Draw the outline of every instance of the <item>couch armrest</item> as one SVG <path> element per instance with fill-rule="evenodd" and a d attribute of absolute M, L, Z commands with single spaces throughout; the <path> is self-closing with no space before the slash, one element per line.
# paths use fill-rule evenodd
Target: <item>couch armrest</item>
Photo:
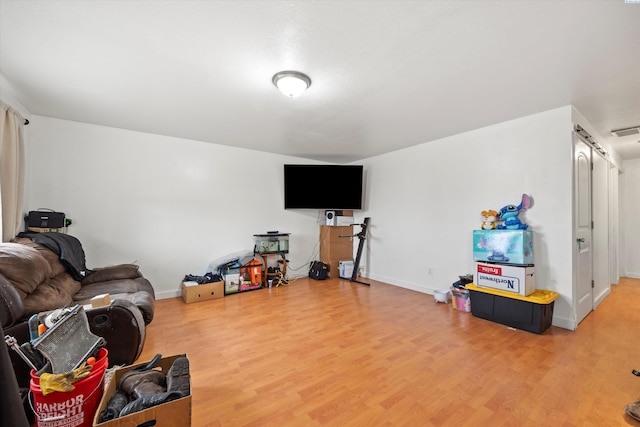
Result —
<path fill-rule="evenodd" d="M 93 272 L 86 277 L 81 281 L 81 285 L 83 286 L 96 283 L 114 280 L 134 279 L 140 276 L 139 267 L 133 264 L 119 264 L 121 265 L 110 266 L 102 268 L 94 269 Z"/>
<path fill-rule="evenodd" d="M 11 326 L 17 322 L 23 317 L 25 312 L 23 302 L 14 286 L 0 273 L 0 320 L 3 328 Z"/>

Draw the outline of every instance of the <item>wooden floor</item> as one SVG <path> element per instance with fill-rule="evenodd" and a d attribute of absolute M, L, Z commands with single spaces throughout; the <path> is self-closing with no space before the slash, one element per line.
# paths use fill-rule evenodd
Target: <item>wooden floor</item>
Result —
<path fill-rule="evenodd" d="M 640 379 L 631 374 L 631 369 L 640 369 L 640 280 L 622 279 L 603 303 L 582 322 L 575 332 L 552 326 L 542 335 L 512 329 L 453 309 L 448 305 L 435 303 L 432 296 L 372 281 L 372 287 L 337 279 L 324 281 L 300 279 L 285 287 L 259 290 L 194 304 L 185 304 L 178 298 L 157 301 L 154 320 L 147 329 L 147 340 L 139 361 L 149 360 L 157 353 L 167 356 L 186 352 L 191 362 L 193 403 L 192 426 L 601 426 L 640 425 L 624 413 L 623 406 L 640 398 Z"/>

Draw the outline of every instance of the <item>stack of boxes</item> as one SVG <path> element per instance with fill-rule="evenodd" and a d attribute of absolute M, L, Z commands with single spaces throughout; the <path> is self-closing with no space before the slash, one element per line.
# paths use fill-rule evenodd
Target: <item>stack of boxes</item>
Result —
<path fill-rule="evenodd" d="M 341 261 L 344 273 L 346 275 L 350 265 L 351 273 L 353 269 L 353 226 L 336 226 L 320 225 L 320 260 L 329 266 L 329 277 L 335 278 L 339 277 Z"/>
<path fill-rule="evenodd" d="M 529 230 L 497 230 L 473 230 L 473 256 L 476 263 L 474 274 L 474 283 L 466 286 L 470 293 L 471 311 L 474 316 L 538 334 L 544 332 L 552 323 L 554 301 L 560 296 L 556 292 L 536 289 L 533 260 L 533 232 Z"/>
<path fill-rule="evenodd" d="M 480 287 L 512 292 L 522 296 L 528 296 L 535 291 L 533 248 L 533 232 L 529 230 L 506 230 L 495 229 L 491 230 L 473 230 L 473 257 L 476 262 L 474 274 L 474 284 Z"/>

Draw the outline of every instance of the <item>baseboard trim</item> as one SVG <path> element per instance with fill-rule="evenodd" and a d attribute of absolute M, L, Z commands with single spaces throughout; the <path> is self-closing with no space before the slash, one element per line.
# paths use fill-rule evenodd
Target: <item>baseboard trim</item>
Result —
<path fill-rule="evenodd" d="M 155 293 L 156 297 L 156 300 L 168 299 L 170 298 L 181 297 L 181 293 L 179 289 L 175 291 L 165 291 L 157 292 Z"/>
<path fill-rule="evenodd" d="M 554 326 L 573 331 L 575 331 L 577 327 L 575 320 L 573 320 L 561 317 L 554 315 L 552 319 L 552 326 Z"/>
<path fill-rule="evenodd" d="M 600 294 L 594 298 L 594 310 L 598 307 L 600 303 L 604 301 L 604 300 L 610 293 L 610 286 L 609 286 Z"/>
<path fill-rule="evenodd" d="M 387 277 L 378 275 L 370 275 L 369 277 L 370 279 L 386 283 L 391 285 L 423 293 L 428 294 L 433 294 L 433 289 L 425 287 L 426 286 L 418 284 L 411 282 L 407 282 L 399 280 L 396 278 Z"/>

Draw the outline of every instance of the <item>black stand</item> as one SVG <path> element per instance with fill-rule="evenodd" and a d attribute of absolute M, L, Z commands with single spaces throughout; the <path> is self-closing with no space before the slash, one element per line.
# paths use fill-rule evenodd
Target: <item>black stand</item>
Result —
<path fill-rule="evenodd" d="M 361 258 L 363 248 L 366 237 L 367 230 L 370 218 L 365 216 L 363 224 L 359 224 L 363 229 L 356 235 L 359 239 L 359 242 L 357 254 L 352 274 L 350 281 L 362 284 L 370 287 L 370 284 L 357 280 L 359 265 Z"/>

